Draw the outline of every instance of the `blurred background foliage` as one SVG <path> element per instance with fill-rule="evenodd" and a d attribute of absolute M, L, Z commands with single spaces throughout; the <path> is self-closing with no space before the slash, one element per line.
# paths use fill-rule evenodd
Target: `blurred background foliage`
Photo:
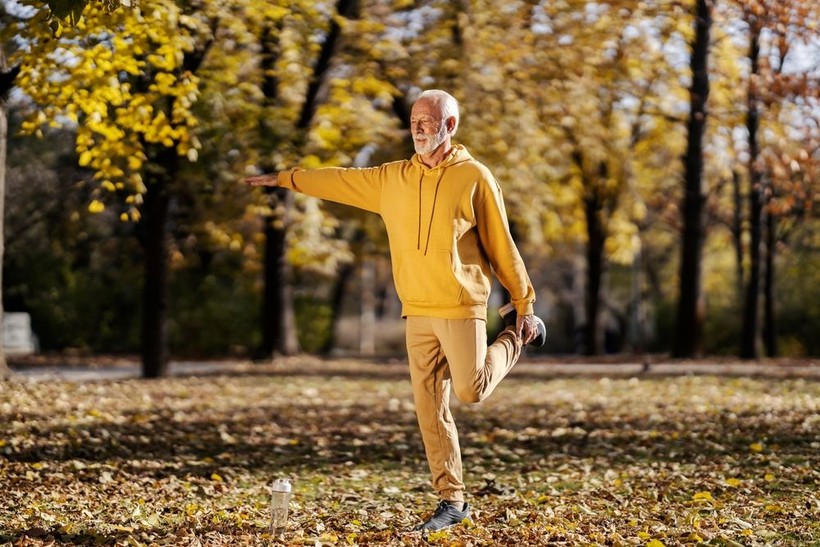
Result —
<path fill-rule="evenodd" d="M 536 310 L 550 326 L 548 353 L 583 352 L 590 221 L 599 225 L 603 255 L 598 353 L 669 351 L 674 341 L 685 151 L 694 1 L 515 1 L 369 0 L 329 2 L 196 1 L 142 0 L 117 8 L 90 1 L 78 22 L 55 31 L 43 2 L 3 0 L 1 39 L 10 66 L 22 66 L 8 105 L 9 119 L 3 300 L 6 311 L 29 311 L 43 351 L 139 352 L 144 280 L 140 234 L 147 196 L 167 172 L 168 215 L 163 224 L 169 291 L 167 327 L 169 350 L 177 357 L 251 356 L 260 343 L 266 221 L 287 225 L 289 279 L 300 348 L 308 352 L 402 353 L 403 339 L 384 232 L 378 217 L 298 195 L 289 206 L 241 183 L 246 174 L 295 166 L 364 165 L 410 157 L 405 125 L 412 99 L 421 88 L 445 88 L 461 101 L 463 119 L 457 139 L 492 170 L 504 188 L 511 225 L 539 294 Z M 772 219 L 778 349 L 785 356 L 820 355 L 820 246 L 816 196 L 820 178 L 820 42 L 814 1 L 727 0 L 716 4 L 710 54 L 708 118 L 705 146 L 704 349 L 709 354 L 738 354 L 749 269 L 751 168 L 762 174 L 767 215 Z M 749 95 L 760 112 L 759 153 L 750 163 L 747 124 Z M 315 79 L 330 33 L 340 32 L 321 81 Z M 749 63 L 749 36 L 759 29 L 760 65 L 755 73 Z M 173 150 L 178 164 L 161 155 Z M 313 111 L 303 109 L 314 92 Z"/>

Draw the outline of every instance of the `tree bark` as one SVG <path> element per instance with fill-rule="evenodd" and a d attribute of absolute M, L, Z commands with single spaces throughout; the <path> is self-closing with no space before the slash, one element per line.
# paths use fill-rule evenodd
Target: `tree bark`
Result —
<path fill-rule="evenodd" d="M 598 216 L 598 209 L 594 198 L 586 198 L 585 203 L 585 209 L 587 221 L 587 233 L 589 238 L 586 249 L 587 276 L 585 303 L 584 346 L 584 353 L 590 356 L 599 354 L 598 340 L 598 329 L 600 310 L 600 288 L 602 273 L 602 233 Z"/>
<path fill-rule="evenodd" d="M 143 251 L 144 269 L 144 284 L 142 296 L 142 373 L 144 378 L 160 378 L 168 375 L 169 365 L 167 322 L 169 302 L 168 236 L 167 229 L 170 199 L 170 184 L 175 178 L 178 170 L 179 158 L 174 148 L 161 148 L 153 155 L 152 164 L 147 169 L 146 191 L 142 208 L 142 215 L 138 226 L 137 235 Z"/>
<path fill-rule="evenodd" d="M 702 355 L 702 337 L 703 311 L 701 287 L 703 242 L 705 235 L 703 216 L 705 199 L 702 180 L 703 174 L 703 139 L 707 118 L 707 102 L 710 88 L 708 77 L 708 59 L 712 18 L 712 4 L 706 0 L 696 0 L 695 33 L 690 62 L 692 75 L 690 94 L 690 112 L 688 122 L 688 137 L 685 161 L 685 188 L 683 206 L 683 236 L 679 279 L 680 287 L 677 317 L 677 334 L 673 354 L 677 357 L 695 357 Z"/>
<path fill-rule="evenodd" d="M 297 124 L 297 128 L 304 129 L 308 128 L 311 124 L 319 103 L 318 97 L 320 89 L 325 82 L 327 73 L 330 68 L 333 57 L 337 52 L 342 35 L 342 29 L 334 19 L 329 28 L 315 65 L 312 78 L 309 82 L 304 103 Z M 358 17 L 359 11 L 359 0 L 337 0 L 336 7 L 336 12 L 340 17 L 352 19 Z"/>
<path fill-rule="evenodd" d="M 293 198 L 286 189 L 269 187 L 264 189 L 273 213 L 264 217 L 264 285 L 261 315 L 261 342 L 255 356 L 262 361 L 268 360 L 275 355 L 293 355 L 299 352 L 290 271 L 287 259 L 287 212 L 291 205 Z M 281 29 L 273 26 L 267 26 L 261 40 L 261 65 L 264 75 L 261 87 L 267 105 L 273 105 L 277 102 L 279 83 L 274 69 L 280 55 L 278 36 Z M 259 127 L 262 140 L 276 146 L 277 142 L 273 133 L 268 128 L 267 121 L 263 115 Z M 273 170 L 273 166 L 265 162 L 262 167 L 264 172 Z"/>
<path fill-rule="evenodd" d="M 585 355 L 596 355 L 600 352 L 599 333 L 599 323 L 601 292 L 601 285 L 604 268 L 604 246 L 606 238 L 606 228 L 602 219 L 602 211 L 604 207 L 604 199 L 597 188 L 597 182 L 606 180 L 608 176 L 608 168 L 606 162 L 600 162 L 598 166 L 597 181 L 591 180 L 584 167 L 584 158 L 580 149 L 576 148 L 572 154 L 572 158 L 582 175 L 585 192 L 583 199 L 587 236 L 587 240 L 585 252 L 586 270 L 584 289 L 584 322 L 580 330 L 582 351 Z"/>
<path fill-rule="evenodd" d="M 299 347 L 296 328 L 290 268 L 287 258 L 287 210 L 292 206 L 293 196 L 287 189 L 275 188 L 269 190 L 269 196 L 275 201 L 279 214 L 265 217 L 265 242 L 264 265 L 265 278 L 262 317 L 262 341 L 260 358 L 267 359 L 275 355 L 296 355 L 299 351 Z"/>
<path fill-rule="evenodd" d="M 599 354 L 600 349 L 598 341 L 599 335 L 599 327 L 601 283 L 603 275 L 605 231 L 601 221 L 601 207 L 600 198 L 593 192 L 589 192 L 584 201 L 588 240 L 586 248 L 586 258 L 587 266 L 586 279 L 585 312 L 586 320 L 584 328 L 584 336 L 585 354 L 590 356 Z"/>
<path fill-rule="evenodd" d="M 750 189 L 749 198 L 749 225 L 750 241 L 749 256 L 750 264 L 744 303 L 740 357 L 744 359 L 756 359 L 759 355 L 759 306 L 762 234 L 764 190 L 762 177 L 757 164 L 759 153 L 757 138 L 759 123 L 757 80 L 759 72 L 759 46 L 760 26 L 755 16 L 750 17 L 750 39 L 749 58 L 751 65 L 747 103 L 746 125 L 748 134 L 749 152 L 748 172 Z"/>
<path fill-rule="evenodd" d="M 2 277 L 4 246 L 5 237 L 4 230 L 4 206 L 5 190 L 6 156 L 8 137 L 8 127 L 5 95 L 4 91 L 9 91 L 0 89 L 0 378 L 6 376 L 9 372 L 6 361 L 4 345 L 5 341 L 4 336 L 4 309 L 2 297 Z M 0 73 L 3 73 L 5 69 L 5 59 L 2 50 L 0 50 Z"/>
<path fill-rule="evenodd" d="M 329 354 L 335 349 L 337 338 L 337 325 L 341 316 L 345 288 L 359 266 L 356 260 L 343 264 L 339 267 L 332 291 L 329 303 L 331 311 L 331 319 L 330 334 L 327 339 L 321 350 L 321 354 Z M 355 249 L 363 243 L 366 237 L 366 233 L 363 229 L 357 228 L 353 234 L 347 238 L 351 246 Z"/>
<path fill-rule="evenodd" d="M 341 314 L 345 289 L 349 281 L 353 276 L 356 271 L 356 262 L 350 262 L 339 267 L 329 301 L 331 316 L 329 335 L 320 350 L 320 354 L 328 355 L 335 349 L 337 341 L 337 327 Z"/>
<path fill-rule="evenodd" d="M 768 210 L 766 217 L 765 273 L 764 278 L 764 309 L 763 340 L 766 356 L 771 358 L 777 357 L 779 353 L 777 345 L 776 297 L 775 290 L 776 222 L 774 215 Z"/>
<path fill-rule="evenodd" d="M 173 190 L 172 186 L 178 176 L 180 159 L 175 146 L 147 145 L 146 152 L 148 159 L 143 169 L 146 186 L 146 191 L 141 209 L 141 218 L 137 227 L 136 234 L 143 251 L 144 269 L 144 282 L 142 298 L 142 340 L 141 353 L 143 378 L 158 378 L 167 376 L 169 372 L 169 357 L 167 323 L 169 303 L 168 231 L 169 207 Z M 196 73 L 213 42 L 212 38 L 184 55 L 181 70 Z M 172 111 L 174 97 L 165 96 L 162 105 L 167 115 Z M 212 21 L 212 32 L 216 33 L 216 21 Z M 136 84 L 143 87 L 147 83 L 144 79 Z"/>
<path fill-rule="evenodd" d="M 2 286 L 2 273 L 5 242 L 4 219 L 5 185 L 8 137 L 7 97 L 13 86 L 14 79 L 19 71 L 19 66 L 7 72 L 6 60 L 4 52 L 0 44 L 0 179 L 0 379 L 10 373 L 7 365 L 4 346 L 4 312 Z"/>
<path fill-rule="evenodd" d="M 737 301 L 739 305 L 743 300 L 745 282 L 743 265 L 744 253 L 742 240 L 743 230 L 743 203 L 741 187 L 741 178 L 740 174 L 737 170 L 733 170 L 732 175 L 732 183 L 734 203 L 734 210 L 732 230 L 733 243 L 735 255 L 736 283 L 736 289 Z"/>
<path fill-rule="evenodd" d="M 363 356 L 371 356 L 375 354 L 376 350 L 376 338 L 375 334 L 376 326 L 376 297 L 375 293 L 376 277 L 376 266 L 374 258 L 365 249 L 365 254 L 362 258 L 360 268 L 361 301 L 360 316 L 359 343 L 359 353 Z"/>

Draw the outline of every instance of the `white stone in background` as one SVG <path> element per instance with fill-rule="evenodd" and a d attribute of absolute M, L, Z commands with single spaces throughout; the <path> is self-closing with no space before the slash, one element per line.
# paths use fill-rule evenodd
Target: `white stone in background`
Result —
<path fill-rule="evenodd" d="M 3 340 L 5 353 L 9 355 L 23 355 L 36 353 L 38 349 L 37 339 L 31 328 L 31 319 L 29 314 L 24 312 L 8 312 L 3 314 L 3 332 L 4 336 Z"/>

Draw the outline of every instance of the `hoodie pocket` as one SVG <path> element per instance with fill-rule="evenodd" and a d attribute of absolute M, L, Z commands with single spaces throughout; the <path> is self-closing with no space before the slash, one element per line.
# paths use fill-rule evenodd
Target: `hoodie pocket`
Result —
<path fill-rule="evenodd" d="M 459 303 L 462 289 L 454 274 L 451 251 L 428 249 L 426 256 L 422 250 L 409 250 L 401 252 L 396 265 L 396 289 L 401 300 L 406 303 L 434 306 L 451 306 Z"/>

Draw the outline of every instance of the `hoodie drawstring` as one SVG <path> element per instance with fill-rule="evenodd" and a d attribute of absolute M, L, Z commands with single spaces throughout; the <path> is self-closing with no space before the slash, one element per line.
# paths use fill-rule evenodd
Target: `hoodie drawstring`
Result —
<path fill-rule="evenodd" d="M 443 175 L 443 169 L 441 169 L 437 178 L 434 194 L 433 202 L 429 219 L 428 226 L 427 235 L 424 253 L 424 256 L 426 256 L 428 251 L 431 232 L 431 229 L 437 201 L 437 196 L 439 188 Z"/>
<path fill-rule="evenodd" d="M 444 162 L 434 170 L 438 170 L 438 174 L 434 191 L 433 201 L 429 218 L 424 253 L 424 257 L 428 253 L 432 224 L 437 202 L 437 196 L 441 181 L 443 177 L 445 167 L 452 162 L 463 148 L 460 144 L 453 147 Z M 423 210 L 423 181 L 425 174 L 423 166 L 418 185 L 419 200 L 418 205 L 418 222 L 417 245 L 417 250 L 421 250 L 421 235 Z"/>
<path fill-rule="evenodd" d="M 417 250 L 420 250 L 421 225 L 422 219 L 422 184 L 424 176 L 424 172 L 422 171 L 419 181 L 418 186 L 418 194 L 419 198 L 418 207 L 418 222 L 417 245 Z"/>
<path fill-rule="evenodd" d="M 426 240 L 424 252 L 424 256 L 426 256 L 428 251 L 433 218 L 437 201 L 437 195 L 443 175 L 443 169 L 440 169 L 437 177 L 431 211 L 428 223 Z M 417 250 L 422 250 L 420 246 L 422 222 L 422 188 L 424 175 L 423 171 L 419 180 L 419 192 L 418 215 Z"/>

